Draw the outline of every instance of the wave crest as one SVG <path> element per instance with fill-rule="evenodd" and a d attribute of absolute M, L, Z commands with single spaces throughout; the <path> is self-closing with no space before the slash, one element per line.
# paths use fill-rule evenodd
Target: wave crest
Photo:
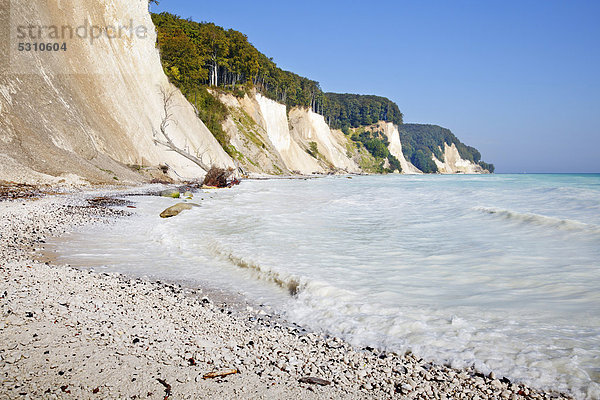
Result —
<path fill-rule="evenodd" d="M 585 223 L 575 220 L 558 218 L 532 213 L 523 213 L 510 210 L 488 207 L 476 207 L 475 210 L 491 215 L 494 215 L 505 219 L 518 221 L 519 222 L 552 227 L 559 229 L 574 231 L 585 231 L 600 234 L 600 227 L 595 225 Z"/>
<path fill-rule="evenodd" d="M 234 255 L 230 252 L 222 250 L 215 246 L 213 246 L 215 253 L 220 257 L 228 261 L 235 266 L 244 269 L 249 270 L 256 278 L 264 281 L 273 283 L 285 290 L 292 296 L 296 297 L 304 287 L 299 278 L 289 275 L 280 273 L 268 267 L 262 266 Z"/>

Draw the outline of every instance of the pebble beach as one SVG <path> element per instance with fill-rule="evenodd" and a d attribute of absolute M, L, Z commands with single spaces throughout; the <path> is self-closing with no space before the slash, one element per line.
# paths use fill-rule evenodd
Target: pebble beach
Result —
<path fill-rule="evenodd" d="M 456 369 L 421 359 L 412 354 L 387 353 L 371 347 L 357 348 L 324 332 L 312 332 L 282 319 L 268 310 L 240 299 L 229 301 L 227 296 L 206 288 L 154 281 L 56 264 L 41 251 L 46 240 L 94 224 L 110 224 L 135 212 L 135 199 L 130 192 L 101 191 L 42 195 L 36 198 L 0 200 L 0 345 L 0 398 L 96 399 L 113 398 L 144 399 L 289 399 L 540 399 L 571 398 L 566 394 L 540 391 L 492 374 L 484 375 L 473 369 Z"/>

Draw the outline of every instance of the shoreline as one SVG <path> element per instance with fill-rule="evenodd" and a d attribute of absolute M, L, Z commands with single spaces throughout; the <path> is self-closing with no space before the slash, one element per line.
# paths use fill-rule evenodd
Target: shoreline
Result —
<path fill-rule="evenodd" d="M 167 282 L 150 281 L 112 273 L 108 274 L 35 260 L 31 251 L 43 244 L 48 236 L 59 236 L 67 231 L 128 216 L 127 209 L 113 208 L 108 204 L 92 204 L 87 200 L 96 197 L 125 197 L 148 191 L 146 186 L 127 190 L 95 189 L 60 196 L 44 195 L 38 200 L 0 201 L 0 272 L 3 276 L 0 292 L 0 306 L 3 317 L 0 332 L 0 365 L 2 372 L 0 396 L 30 398 L 230 398 L 530 398 L 538 399 L 571 398 L 564 394 L 540 391 L 490 375 L 484 376 L 473 369 L 455 369 L 418 359 L 412 354 L 396 355 L 371 348 L 357 349 L 340 339 L 309 331 L 246 303 L 245 309 L 208 288 L 191 288 Z M 204 379 L 205 374 L 234 369 L 239 372 L 228 376 Z M 299 382 L 306 377 L 325 379 L 328 385 Z"/>

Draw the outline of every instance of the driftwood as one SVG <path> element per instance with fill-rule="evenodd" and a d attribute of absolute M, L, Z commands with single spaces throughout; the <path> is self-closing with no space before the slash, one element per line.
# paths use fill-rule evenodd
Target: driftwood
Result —
<path fill-rule="evenodd" d="M 169 384 L 164 380 L 160 378 L 157 378 L 158 382 L 165 387 L 165 397 L 163 398 L 167 399 L 170 396 L 172 392 L 172 388 L 170 384 Z"/>
<path fill-rule="evenodd" d="M 299 379 L 299 383 L 315 384 L 323 386 L 329 385 L 331 382 L 327 380 L 321 378 L 315 377 L 303 377 Z"/>
<path fill-rule="evenodd" d="M 227 370 L 217 371 L 205 374 L 202 379 L 208 379 L 226 376 L 239 373 L 237 369 L 229 369 Z"/>

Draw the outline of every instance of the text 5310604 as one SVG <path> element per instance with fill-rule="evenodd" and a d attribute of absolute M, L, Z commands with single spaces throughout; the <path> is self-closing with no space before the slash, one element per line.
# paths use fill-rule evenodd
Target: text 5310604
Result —
<path fill-rule="evenodd" d="M 26 52 L 34 51 L 38 52 L 52 51 L 56 52 L 61 51 L 67 51 L 67 47 L 66 43 L 57 43 L 59 42 L 54 43 L 48 42 L 49 43 L 40 42 L 42 43 L 34 42 L 19 42 L 18 45 L 18 51 L 28 51 Z"/>

